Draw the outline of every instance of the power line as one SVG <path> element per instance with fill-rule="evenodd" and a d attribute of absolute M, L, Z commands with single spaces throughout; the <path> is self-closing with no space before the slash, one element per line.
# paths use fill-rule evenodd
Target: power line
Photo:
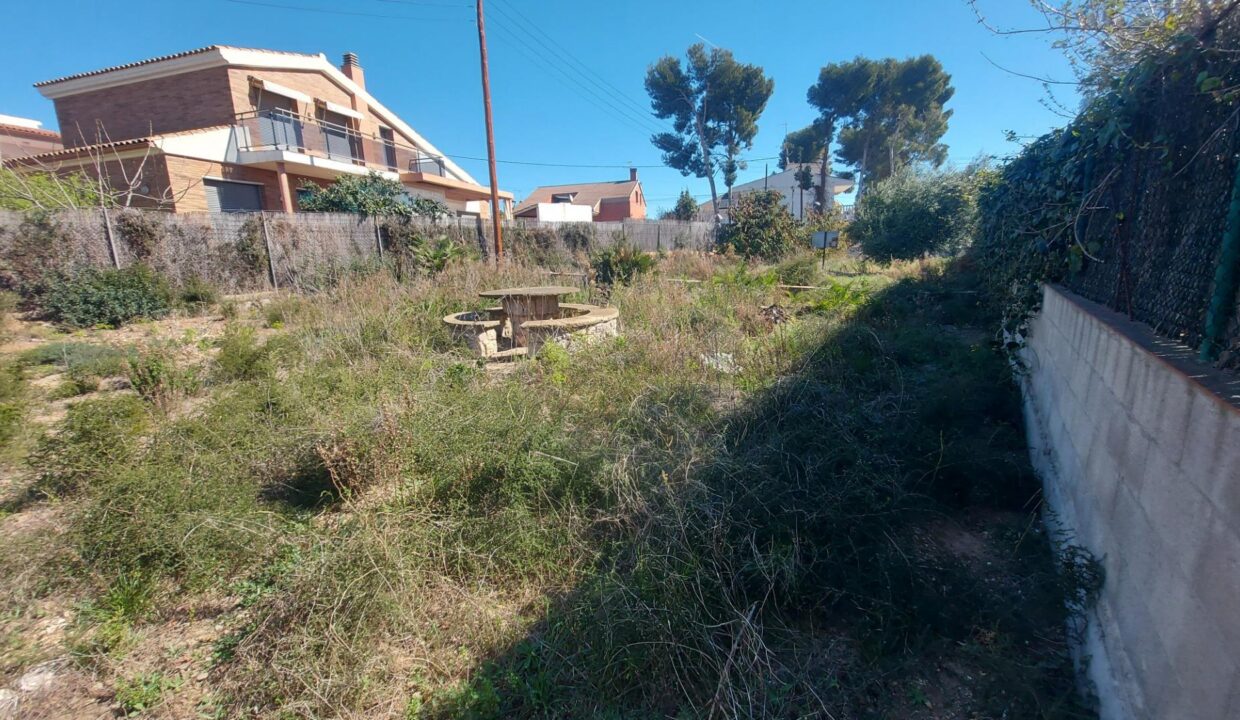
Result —
<path fill-rule="evenodd" d="M 528 58 L 556 72 L 566 80 L 585 91 L 590 97 L 585 99 L 617 119 L 622 120 L 645 135 L 663 132 L 661 128 L 655 125 L 647 118 L 634 113 L 600 95 L 590 87 L 566 72 L 555 62 L 545 58 L 518 34 L 502 25 L 497 25 L 496 28 L 504 33 L 503 39 Z"/>
<path fill-rule="evenodd" d="M 447 7 L 472 8 L 470 4 L 455 2 L 433 2 L 425 0 L 373 0 L 379 2 L 393 4 L 426 7 Z"/>
<path fill-rule="evenodd" d="M 496 10 L 510 20 L 529 29 L 531 38 L 552 53 L 583 69 L 575 71 L 593 85 L 643 116 L 652 120 L 656 126 L 665 128 L 664 132 L 674 130 L 668 123 L 654 116 L 649 108 L 634 100 L 583 62 L 527 16 L 515 5 L 505 1 L 494 5 Z M 540 35 L 549 42 L 544 42 L 539 36 Z"/>
<path fill-rule="evenodd" d="M 656 125 L 648 118 L 614 102 L 593 89 L 576 77 L 566 72 L 561 63 L 549 58 L 527 42 L 520 33 L 502 25 L 495 26 L 504 33 L 506 42 L 513 43 L 522 54 L 559 74 L 563 79 L 584 91 L 592 98 L 591 103 L 620 119 L 624 120 L 638 129 L 645 135 L 663 132 L 662 128 Z"/>
<path fill-rule="evenodd" d="M 676 170 L 664 164 L 646 165 L 638 165 L 625 163 L 607 164 L 577 164 L 506 160 L 501 159 L 496 162 L 517 165 L 543 167 L 593 169 L 661 169 Z M 459 160 L 487 161 L 485 157 L 468 156 L 451 154 L 443 154 L 443 157 Z M 768 158 L 755 158 L 745 159 L 746 162 L 758 162 L 776 159 L 777 156 Z"/>
<path fill-rule="evenodd" d="M 387 19 L 409 20 L 419 22 L 456 22 L 461 21 L 453 18 L 431 18 L 363 12 L 291 5 L 253 0 L 223 0 L 227 2 L 237 4 L 324 14 Z M 465 19 L 462 21 L 472 23 L 472 20 Z"/>

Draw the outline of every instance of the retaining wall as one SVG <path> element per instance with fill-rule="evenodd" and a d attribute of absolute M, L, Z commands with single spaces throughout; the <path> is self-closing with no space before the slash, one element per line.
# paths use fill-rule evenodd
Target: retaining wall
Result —
<path fill-rule="evenodd" d="M 1103 720 L 1137 719 L 1216 720 L 1240 717 L 1240 381 L 1193 362 L 1191 353 L 1153 335 L 1149 328 L 1066 291 L 1047 286 L 1042 311 L 1033 322 L 1026 347 L 1025 410 L 1034 463 L 1043 477 L 1048 505 L 1057 523 L 1103 562 L 1107 579 L 1078 651 L 1097 692 Z"/>

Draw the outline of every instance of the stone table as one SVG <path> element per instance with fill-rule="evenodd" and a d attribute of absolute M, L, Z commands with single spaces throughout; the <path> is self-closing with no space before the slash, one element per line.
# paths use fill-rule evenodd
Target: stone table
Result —
<path fill-rule="evenodd" d="M 560 317 L 560 309 L 559 298 L 577 292 L 578 288 L 563 286 L 536 286 L 532 287 L 508 288 L 478 293 L 481 297 L 500 300 L 506 318 L 511 323 L 514 346 L 522 347 L 527 345 L 526 331 L 521 327 L 523 323 L 532 320 L 556 319 Z"/>

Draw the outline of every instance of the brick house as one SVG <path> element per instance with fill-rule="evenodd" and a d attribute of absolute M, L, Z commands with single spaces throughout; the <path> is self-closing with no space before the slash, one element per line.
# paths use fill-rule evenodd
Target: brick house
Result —
<path fill-rule="evenodd" d="M 259 210 L 293 212 L 298 208 L 298 189 L 310 183 L 324 185 L 341 175 L 374 172 L 402 183 L 411 195 L 443 200 L 458 215 L 490 216 L 490 191 L 366 91 L 364 72 L 355 55 L 346 52 L 341 67 L 333 66 L 325 56 L 216 45 L 37 83 L 39 91 L 54 102 L 65 148 L 19 160 L 20 165 L 62 172 L 102 173 L 137 206 L 152 206 L 179 212 Z M 500 192 L 502 209 L 510 213 L 512 193 Z"/>
<path fill-rule="evenodd" d="M 40 121 L 0 114 L 0 160 L 22 157 L 60 149 L 62 148 L 60 134 L 42 128 Z"/>
<path fill-rule="evenodd" d="M 590 219 L 596 222 L 619 221 L 629 219 L 645 219 L 647 210 L 646 201 L 636 168 L 631 168 L 629 180 L 538 187 L 519 205 L 513 215 L 518 218 L 545 220 L 575 219 L 579 213 L 582 220 Z M 560 203 L 589 208 L 589 212 L 566 214 L 557 211 Z"/>

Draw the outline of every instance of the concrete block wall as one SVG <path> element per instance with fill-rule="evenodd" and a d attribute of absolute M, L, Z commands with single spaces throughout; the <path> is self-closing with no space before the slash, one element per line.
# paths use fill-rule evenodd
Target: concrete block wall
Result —
<path fill-rule="evenodd" d="M 1023 380 L 1027 423 L 1034 463 L 1043 477 L 1048 505 L 1059 524 L 1102 561 L 1107 577 L 1100 601 L 1090 617 L 1079 653 L 1096 688 L 1103 720 L 1137 719 L 1216 720 L 1240 718 L 1240 381 L 1194 362 L 1192 353 L 1155 337 L 1146 327 L 1066 291 L 1047 286 L 1042 311 L 1033 322 L 1023 356 L 1029 369 Z"/>

